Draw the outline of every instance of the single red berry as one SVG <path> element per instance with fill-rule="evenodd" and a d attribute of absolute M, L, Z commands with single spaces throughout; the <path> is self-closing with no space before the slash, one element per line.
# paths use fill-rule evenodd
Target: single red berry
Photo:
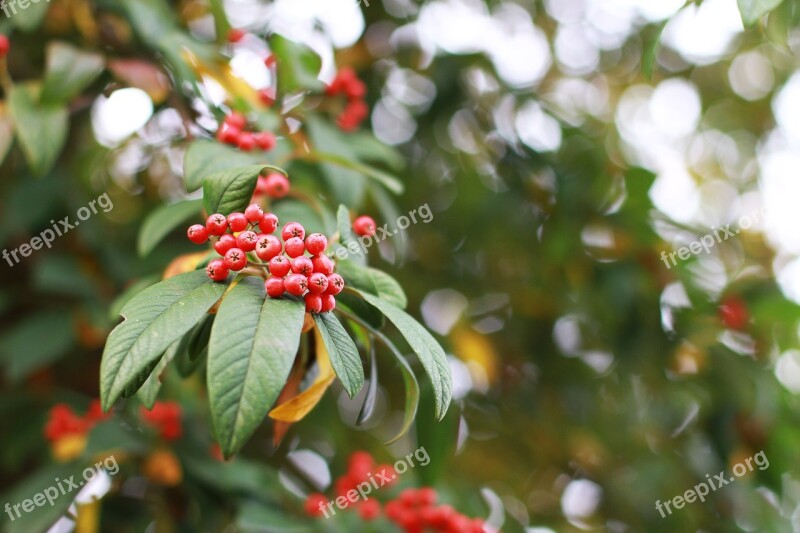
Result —
<path fill-rule="evenodd" d="M 240 150 L 245 151 L 252 151 L 256 145 L 256 141 L 253 136 L 250 132 L 241 132 L 238 137 L 237 142 L 237 146 Z"/>
<path fill-rule="evenodd" d="M 275 97 L 270 89 L 262 89 L 258 91 L 258 95 L 261 102 L 266 106 L 272 106 L 275 101 Z"/>
<path fill-rule="evenodd" d="M 246 252 L 238 248 L 232 248 L 226 252 L 224 258 L 225 266 L 234 271 L 240 271 L 246 266 L 247 262 Z"/>
<path fill-rule="evenodd" d="M 307 515 L 313 517 L 318 517 L 323 515 L 323 511 L 327 501 L 326 497 L 322 494 L 314 493 L 307 496 L 304 505 L 304 509 Z"/>
<path fill-rule="evenodd" d="M 245 211 L 245 215 L 248 221 L 252 223 L 259 223 L 264 214 L 263 209 L 259 204 L 253 203 L 247 207 Z"/>
<path fill-rule="evenodd" d="M 248 223 L 248 219 L 246 217 L 243 213 L 235 212 L 228 215 L 227 220 L 229 228 L 233 232 L 240 232 L 246 229 Z"/>
<path fill-rule="evenodd" d="M 189 227 L 187 231 L 187 236 L 190 241 L 196 244 L 203 244 L 208 241 L 209 233 L 205 226 L 200 224 L 196 224 Z"/>
<path fill-rule="evenodd" d="M 217 139 L 221 142 L 232 145 L 236 145 L 242 130 L 235 128 L 228 124 L 223 124 L 218 131 L 217 135 Z"/>
<path fill-rule="evenodd" d="M 227 234 L 220 236 L 214 246 L 215 250 L 219 255 L 224 256 L 227 251 L 236 246 L 236 238 L 232 235 Z"/>
<path fill-rule="evenodd" d="M 272 213 L 265 213 L 259 222 L 259 227 L 262 232 L 266 234 L 272 234 L 277 229 L 279 221 L 278 217 Z"/>
<path fill-rule="evenodd" d="M 417 491 L 416 496 L 416 500 L 417 504 L 424 506 L 428 506 L 436 504 L 437 499 L 437 491 L 431 487 L 422 487 Z"/>
<path fill-rule="evenodd" d="M 239 43 L 246 34 L 244 30 L 236 28 L 233 28 L 229 30 L 227 38 L 229 43 Z"/>
<path fill-rule="evenodd" d="M 229 271 L 228 267 L 226 267 L 222 259 L 216 259 L 211 261 L 208 265 L 206 269 L 207 274 L 209 278 L 215 281 L 224 281 L 228 277 Z"/>
<path fill-rule="evenodd" d="M 325 292 L 328 286 L 328 279 L 326 275 L 318 272 L 311 275 L 308 279 L 308 287 L 310 291 L 317 294 L 321 294 Z"/>
<path fill-rule="evenodd" d="M 302 296 L 306 291 L 308 287 L 308 279 L 304 276 L 300 274 L 291 274 L 285 278 L 284 284 L 286 291 L 295 296 Z"/>
<path fill-rule="evenodd" d="M 228 226 L 226 217 L 220 214 L 213 214 L 209 216 L 206 222 L 206 227 L 210 235 L 220 236 L 220 235 L 224 234 Z"/>
<path fill-rule="evenodd" d="M 306 237 L 305 243 L 306 249 L 311 255 L 318 255 L 324 252 L 327 247 L 327 238 L 323 235 L 319 233 L 314 233 Z"/>
<path fill-rule="evenodd" d="M 335 310 L 336 304 L 335 297 L 332 295 L 326 294 L 321 295 L 322 303 L 322 307 L 321 312 L 327 312 Z"/>
<path fill-rule="evenodd" d="M 305 238 L 305 229 L 300 223 L 296 222 L 290 222 L 284 226 L 281 234 L 284 241 L 286 241 L 292 237 L 296 237 L 302 240 Z"/>
<path fill-rule="evenodd" d="M 272 235 L 261 235 L 256 243 L 255 254 L 263 261 L 268 261 L 280 254 L 282 250 L 282 246 L 278 238 Z"/>
<path fill-rule="evenodd" d="M 245 116 L 239 113 L 233 112 L 228 115 L 224 118 L 224 123 L 233 128 L 239 130 L 243 130 L 247 125 L 247 120 Z"/>
<path fill-rule="evenodd" d="M 728 296 L 723 299 L 719 308 L 719 316 L 725 326 L 730 329 L 741 330 L 745 329 L 750 320 L 749 312 L 746 304 L 742 299 L 737 296 Z"/>
<path fill-rule="evenodd" d="M 291 261 L 292 268 L 292 272 L 296 274 L 301 274 L 308 277 L 313 273 L 313 264 L 309 258 L 304 256 L 299 256 Z"/>
<path fill-rule="evenodd" d="M 362 100 L 353 100 L 348 103 L 345 109 L 345 113 L 352 117 L 355 121 L 359 123 L 369 116 L 369 108 L 367 104 Z"/>
<path fill-rule="evenodd" d="M 314 272 L 319 272 L 328 275 L 332 274 L 334 267 L 333 263 L 330 258 L 325 255 L 319 255 L 312 257 L 312 263 L 314 267 Z"/>
<path fill-rule="evenodd" d="M 289 261 L 285 256 L 279 255 L 270 260 L 268 264 L 270 273 L 276 277 L 281 277 L 285 276 L 289 273 L 291 266 Z"/>
<path fill-rule="evenodd" d="M 373 499 L 368 499 L 361 504 L 358 508 L 358 511 L 361 518 L 366 521 L 371 521 L 377 519 L 380 515 L 381 508 L 380 504 L 377 500 Z"/>
<path fill-rule="evenodd" d="M 485 533 L 485 524 L 483 520 L 478 518 L 475 518 L 471 520 L 470 526 L 469 533 Z"/>
<path fill-rule="evenodd" d="M 277 61 L 276 57 L 272 54 L 270 54 L 265 58 L 264 62 L 267 67 L 270 68 L 275 65 Z"/>
<path fill-rule="evenodd" d="M 355 451 L 348 456 L 347 467 L 348 475 L 359 483 L 365 480 L 372 472 L 375 462 L 371 454 L 365 451 Z"/>
<path fill-rule="evenodd" d="M 261 132 L 253 134 L 253 138 L 255 142 L 262 150 L 267 151 L 271 151 L 275 146 L 277 141 L 275 135 L 270 132 Z"/>
<path fill-rule="evenodd" d="M 371 236 L 375 235 L 376 231 L 376 225 L 375 221 L 370 217 L 365 215 L 357 218 L 353 223 L 353 230 L 357 235 L 362 236 Z"/>
<path fill-rule="evenodd" d="M 375 467 L 375 472 L 381 474 L 388 480 L 383 483 L 388 486 L 394 483 L 397 479 L 397 475 L 392 465 L 388 464 L 382 464 Z"/>
<path fill-rule="evenodd" d="M 237 237 L 237 246 L 241 249 L 246 252 L 250 252 L 255 250 L 258 239 L 259 238 L 255 232 L 249 230 L 240 233 Z"/>
<path fill-rule="evenodd" d="M 398 496 L 398 500 L 408 507 L 412 507 L 416 505 L 417 501 L 417 490 L 414 488 L 407 488 L 402 490 Z"/>
<path fill-rule="evenodd" d="M 272 298 L 279 298 L 284 294 L 285 290 L 284 281 L 282 278 L 273 276 L 265 281 L 265 289 L 268 295 Z"/>
<path fill-rule="evenodd" d="M 319 294 L 309 293 L 305 295 L 304 299 L 306 307 L 306 312 L 313 313 L 320 313 L 322 306 L 322 300 Z"/>
<path fill-rule="evenodd" d="M 339 294 L 343 289 L 345 285 L 344 279 L 338 274 L 334 273 L 327 276 L 328 283 L 327 288 L 325 292 L 326 294 L 335 295 Z"/>
<path fill-rule="evenodd" d="M 10 42 L 7 36 L 0 34 L 0 58 L 6 57 L 10 49 Z"/>
<path fill-rule="evenodd" d="M 290 257 L 293 258 L 301 256 L 305 251 L 305 245 L 302 239 L 296 237 L 292 237 L 285 241 L 284 246 L 285 253 Z"/>
<path fill-rule="evenodd" d="M 261 175 L 257 179 L 256 187 L 254 191 L 254 195 L 262 195 L 266 194 L 266 177 Z"/>
<path fill-rule="evenodd" d="M 365 96 L 367 91 L 365 83 L 361 80 L 357 78 L 352 78 L 344 87 L 344 91 L 346 95 L 349 99 L 356 100 L 360 100 Z"/>
<path fill-rule="evenodd" d="M 277 199 L 285 197 L 290 190 L 290 183 L 286 176 L 278 172 L 269 174 L 266 178 L 265 187 L 265 193 L 272 198 Z"/>

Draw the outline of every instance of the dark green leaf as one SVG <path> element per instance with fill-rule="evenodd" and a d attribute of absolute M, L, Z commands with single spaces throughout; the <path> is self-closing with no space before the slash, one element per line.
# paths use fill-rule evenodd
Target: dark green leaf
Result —
<path fill-rule="evenodd" d="M 241 151 L 231 146 L 207 139 L 200 139 L 192 142 L 187 149 L 184 156 L 184 178 L 186 189 L 191 192 L 201 188 L 206 177 L 219 172 L 234 168 L 255 165 L 266 165 L 266 157 L 264 153 L 250 153 Z"/>
<path fill-rule="evenodd" d="M 277 73 L 279 93 L 284 95 L 301 90 L 309 90 L 316 91 L 323 89 L 323 83 L 317 78 L 321 69 L 322 62 L 320 57 L 310 48 L 304 45 L 293 42 L 278 34 L 274 34 L 269 40 L 270 48 L 276 57 L 277 61 Z"/>
<path fill-rule="evenodd" d="M 370 346 L 370 376 L 367 382 L 367 389 L 361 409 L 357 418 L 356 425 L 361 425 L 369 419 L 374 411 L 377 396 L 378 384 L 378 371 L 376 361 L 374 346 Z"/>
<path fill-rule="evenodd" d="M 140 229 L 137 248 L 140 256 L 144 256 L 148 254 L 172 231 L 193 216 L 199 216 L 202 210 L 203 204 L 202 200 L 188 200 L 162 206 L 148 216 Z"/>
<path fill-rule="evenodd" d="M 219 213 L 226 214 L 238 211 L 244 211 L 251 199 L 256 186 L 259 173 L 264 167 L 263 165 L 254 165 L 217 172 L 206 178 L 203 185 L 205 210 L 209 214 Z"/>
<path fill-rule="evenodd" d="M 783 0 L 737 0 L 738 5 L 741 15 L 745 27 L 749 27 L 755 24 L 766 14 L 780 5 Z"/>
<path fill-rule="evenodd" d="M 357 289 L 363 290 L 380 297 L 384 300 L 399 308 L 405 308 L 407 305 L 407 298 L 400 284 L 391 276 L 380 270 L 360 265 L 349 260 L 344 260 L 337 263 L 337 272 L 345 279 L 346 284 Z"/>
<path fill-rule="evenodd" d="M 147 409 L 152 409 L 161 387 L 162 383 L 162 374 L 168 365 L 174 358 L 178 351 L 181 341 L 179 340 L 173 343 L 159 360 L 153 371 L 138 390 L 137 396 Z"/>
<path fill-rule="evenodd" d="M 359 352 L 352 339 L 337 318 L 331 312 L 314 314 L 314 319 L 329 354 L 331 366 L 348 394 L 351 399 L 359 392 L 364 383 L 364 371 Z"/>
<path fill-rule="evenodd" d="M 65 107 L 57 105 L 44 105 L 39 102 L 39 92 L 37 87 L 30 85 L 16 85 L 11 89 L 8 102 L 18 136 L 27 160 L 33 173 L 41 175 L 49 172 L 54 165 L 64 146 L 68 132 L 68 113 Z"/>
<path fill-rule="evenodd" d="M 337 211 L 337 225 L 340 237 L 341 246 L 346 250 L 346 254 L 342 253 L 344 257 L 353 262 L 362 265 L 366 265 L 366 254 L 363 248 L 361 247 L 357 237 L 352 230 L 352 225 L 349 211 L 345 205 L 340 205 Z M 338 251 L 336 256 L 339 257 Z"/>
<path fill-rule="evenodd" d="M 435 411 L 437 419 L 442 419 L 446 413 L 452 397 L 452 377 L 446 354 L 440 345 L 427 330 L 409 315 L 402 310 L 380 298 L 364 291 L 356 291 L 370 304 L 379 309 L 398 329 L 419 359 L 430 379 L 434 393 Z"/>
<path fill-rule="evenodd" d="M 6 368 L 8 378 L 13 381 L 17 381 L 29 375 L 40 368 L 50 365 L 68 353 L 74 345 L 75 339 L 73 317 L 68 311 L 60 311 L 53 310 L 30 315 L 0 336 L 0 353 Z"/>
<path fill-rule="evenodd" d="M 100 391 L 103 408 L 107 410 L 131 383 L 137 381 L 139 374 L 160 358 L 171 344 L 182 336 L 198 323 L 223 294 L 228 284 L 211 282 L 203 271 L 194 271 L 173 277 L 144 290 L 132 298 L 123 308 L 121 313 L 126 319 L 112 331 L 106 343 L 100 370 Z"/>
<path fill-rule="evenodd" d="M 361 161 L 377 163 L 381 163 L 395 171 L 399 171 L 403 169 L 405 165 L 405 160 L 402 154 L 395 148 L 387 145 L 376 139 L 372 133 L 364 132 L 350 133 L 352 141 L 352 146 L 355 154 Z"/>
<path fill-rule="evenodd" d="M 226 457 L 238 451 L 262 421 L 284 387 L 298 350 L 305 311 L 303 301 L 266 298 L 262 279 L 250 277 L 243 280 L 233 289 L 220 306 L 211 333 L 208 361 L 208 387 L 214 430 L 222 450 Z"/>
<path fill-rule="evenodd" d="M 47 69 L 42 90 L 41 99 L 43 103 L 67 103 L 77 96 L 100 75 L 104 67 L 104 59 L 102 55 L 84 51 L 62 42 L 53 42 L 48 46 L 47 57 Z"/>

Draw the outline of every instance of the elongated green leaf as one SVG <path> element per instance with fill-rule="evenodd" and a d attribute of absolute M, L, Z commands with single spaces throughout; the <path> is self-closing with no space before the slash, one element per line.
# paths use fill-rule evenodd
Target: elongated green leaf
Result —
<path fill-rule="evenodd" d="M 395 177 L 383 171 L 372 166 L 348 159 L 338 154 L 315 152 L 314 157 L 319 160 L 328 163 L 347 169 L 352 170 L 360 174 L 368 177 L 379 183 L 395 194 L 402 194 L 404 187 L 402 183 Z"/>
<path fill-rule="evenodd" d="M 355 263 L 362 265 L 366 265 L 366 255 L 364 250 L 360 245 L 358 239 L 352 229 L 349 211 L 345 205 L 340 205 L 337 211 L 337 225 L 340 236 L 339 240 L 342 246 L 346 251 L 346 255 L 343 251 L 343 256 Z M 337 251 L 337 258 L 339 256 Z"/>
<path fill-rule="evenodd" d="M 364 370 L 358 350 L 350 336 L 336 317 L 331 313 L 314 314 L 314 319 L 329 354 L 330 364 L 351 399 L 359 392 L 364 383 Z"/>
<path fill-rule="evenodd" d="M 154 365 L 171 344 L 181 337 L 199 322 L 224 293 L 228 285 L 210 281 L 204 271 L 194 271 L 173 277 L 146 289 L 134 296 L 123 308 L 121 314 L 126 319 L 112 331 L 107 341 L 100 368 L 100 395 L 103 408 L 107 411 L 131 384 L 138 382 L 142 372 Z"/>
<path fill-rule="evenodd" d="M 755 24 L 766 14 L 780 5 L 783 0 L 737 0 L 738 5 L 745 28 Z"/>
<path fill-rule="evenodd" d="M 237 211 L 244 211 L 251 199 L 256 186 L 259 173 L 264 167 L 263 165 L 252 165 L 218 172 L 211 175 L 205 179 L 203 187 L 205 208 L 208 214 L 219 213 L 227 214 Z"/>
<path fill-rule="evenodd" d="M 374 183 L 370 183 L 368 189 L 371 196 L 381 215 L 383 222 L 395 221 L 395 225 L 401 214 L 390 194 L 383 188 Z M 393 236 L 390 240 L 395 252 L 395 265 L 399 266 L 403 264 L 406 256 L 407 240 L 407 236 L 405 231 L 393 232 Z"/>
<path fill-rule="evenodd" d="M 376 360 L 374 344 L 369 349 L 370 369 L 370 376 L 367 382 L 367 390 L 358 416 L 356 421 L 356 425 L 361 425 L 367 421 L 372 415 L 374 411 L 377 398 L 377 391 L 379 387 L 378 382 L 378 370 Z"/>
<path fill-rule="evenodd" d="M 331 157 L 339 164 L 334 164 L 315 154 L 309 156 L 310 163 L 319 163 L 319 169 L 335 200 L 339 203 L 347 205 L 359 205 L 363 200 L 365 189 L 365 180 L 362 174 L 342 163 L 357 159 L 349 142 L 329 123 L 313 116 L 308 116 L 306 120 L 305 127 L 314 150 L 321 153 L 338 154 Z"/>
<path fill-rule="evenodd" d="M 371 132 L 357 132 L 349 134 L 352 140 L 352 144 L 354 152 L 361 161 L 377 163 L 381 163 L 396 171 L 402 170 L 405 165 L 405 160 L 402 154 L 395 148 L 387 145 L 378 140 Z"/>
<path fill-rule="evenodd" d="M 284 387 L 298 350 L 305 311 L 303 301 L 266 298 L 262 279 L 246 278 L 233 289 L 220 306 L 211 332 L 208 360 L 208 387 L 214 430 L 225 457 L 237 452 L 262 421 Z"/>
<path fill-rule="evenodd" d="M 356 290 L 367 302 L 380 310 L 398 329 L 419 359 L 431 381 L 434 393 L 435 410 L 437 419 L 441 420 L 447 412 L 452 396 L 452 376 L 446 354 L 440 345 L 427 330 L 403 310 L 368 292 Z"/>
<path fill-rule="evenodd" d="M 11 90 L 8 100 L 12 118 L 25 155 L 33 173 L 41 175 L 50 171 L 54 165 L 63 148 L 66 141 L 68 130 L 68 113 L 65 107 L 58 105 L 44 105 L 39 102 L 39 89 L 33 85 L 15 85 Z"/>
<path fill-rule="evenodd" d="M 138 239 L 138 252 L 141 257 L 148 254 L 173 230 L 194 215 L 200 215 L 203 205 L 202 200 L 187 200 L 168 205 L 162 206 L 149 215 L 140 229 Z"/>
<path fill-rule="evenodd" d="M 47 69 L 41 96 L 42 103 L 67 103 L 77 96 L 100 75 L 104 67 L 104 59 L 102 55 L 84 51 L 62 42 L 53 42 L 48 46 L 47 57 Z"/>
<path fill-rule="evenodd" d="M 317 78 L 321 69 L 322 63 L 321 58 L 310 48 L 304 45 L 293 42 L 278 34 L 274 34 L 269 41 L 270 47 L 277 60 L 279 94 L 286 94 L 301 90 L 319 90 L 323 88 L 323 83 Z"/>
<path fill-rule="evenodd" d="M 195 191 L 203 186 L 203 182 L 206 177 L 225 170 L 253 165 L 266 164 L 266 158 L 264 153 L 243 152 L 233 147 L 212 140 L 200 139 L 192 142 L 187 149 L 184 156 L 184 180 L 186 188 L 189 192 Z"/>
<path fill-rule="evenodd" d="M 345 260 L 337 262 L 337 271 L 345 280 L 348 285 L 355 288 L 369 292 L 374 295 L 379 297 L 397 307 L 404 308 L 407 306 L 407 298 L 400 284 L 392 277 L 388 274 L 378 269 L 360 265 L 349 260 Z"/>
<path fill-rule="evenodd" d="M 168 364 L 173 360 L 177 353 L 181 343 L 180 340 L 173 343 L 159 360 L 153 371 L 144 382 L 137 392 L 137 396 L 147 409 L 152 409 L 161 387 L 162 383 L 161 377 Z"/>

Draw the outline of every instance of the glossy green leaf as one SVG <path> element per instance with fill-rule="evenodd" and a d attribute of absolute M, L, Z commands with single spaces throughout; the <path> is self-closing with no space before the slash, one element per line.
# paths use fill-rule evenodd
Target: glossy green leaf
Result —
<path fill-rule="evenodd" d="M 225 456 L 230 456 L 238 451 L 263 420 L 285 385 L 298 350 L 305 311 L 303 301 L 266 298 L 262 279 L 250 277 L 243 280 L 233 289 L 220 306 L 211 333 L 209 348 L 207 377 L 213 425 L 218 441 Z"/>
<path fill-rule="evenodd" d="M 187 191 L 192 192 L 201 188 L 206 177 L 219 172 L 238 167 L 266 164 L 266 157 L 264 153 L 244 152 L 233 147 L 216 141 L 204 139 L 199 139 L 192 142 L 187 149 L 184 156 L 184 180 Z"/>
<path fill-rule="evenodd" d="M 164 371 L 168 365 L 175 357 L 181 344 L 180 340 L 173 342 L 173 343 L 159 360 L 153 371 L 144 382 L 137 392 L 137 396 L 147 409 L 152 409 L 162 385 L 162 376 Z"/>
<path fill-rule="evenodd" d="M 360 265 L 349 260 L 346 260 L 337 262 L 337 271 L 345 280 L 348 285 L 355 288 L 369 292 L 374 295 L 379 297 L 397 307 L 404 308 L 407 306 L 407 298 L 400 284 L 392 277 L 388 274 L 378 269 Z"/>
<path fill-rule="evenodd" d="M 351 399 L 359 392 L 363 385 L 365 379 L 363 366 L 358 349 L 350 336 L 336 316 L 329 312 L 314 315 L 314 319 L 329 354 L 330 364 Z"/>
<path fill-rule="evenodd" d="M 430 379 L 434 393 L 435 411 L 437 419 L 442 419 L 446 413 L 452 397 L 452 377 L 450 367 L 445 352 L 439 344 L 427 330 L 403 310 L 380 298 L 364 291 L 356 291 L 370 304 L 379 309 L 398 329 L 419 359 Z"/>
<path fill-rule="evenodd" d="M 68 132 L 68 112 L 66 108 L 60 105 L 44 105 L 39 102 L 39 90 L 35 85 L 16 85 L 11 89 L 8 99 L 11 114 L 24 153 L 33 173 L 41 175 L 49 172 L 55 164 L 65 144 Z"/>
<path fill-rule="evenodd" d="M 148 216 L 144 222 L 139 232 L 137 248 L 140 256 L 144 256 L 148 254 L 173 230 L 194 216 L 199 220 L 203 205 L 202 200 L 188 200 L 162 206 Z"/>
<path fill-rule="evenodd" d="M 61 42 L 53 42 L 48 46 L 47 55 L 47 68 L 41 95 L 41 102 L 54 104 L 67 103 L 77 96 L 100 75 L 104 67 L 104 59 L 102 55 L 81 50 L 69 44 Z"/>
<path fill-rule="evenodd" d="M 227 288 L 227 284 L 211 282 L 203 271 L 194 271 L 173 277 L 144 290 L 132 298 L 123 308 L 121 314 L 126 319 L 112 331 L 107 341 L 100 368 L 100 394 L 103 407 L 106 411 L 126 390 L 131 384 L 139 381 L 142 372 L 151 369 L 171 344 L 181 337 L 199 322 L 219 299 Z"/>
<path fill-rule="evenodd" d="M 254 165 L 217 172 L 206 178 L 203 185 L 205 210 L 208 214 L 219 213 L 227 214 L 238 211 L 244 211 L 249 204 L 256 186 L 259 173 L 264 167 L 263 165 Z"/>

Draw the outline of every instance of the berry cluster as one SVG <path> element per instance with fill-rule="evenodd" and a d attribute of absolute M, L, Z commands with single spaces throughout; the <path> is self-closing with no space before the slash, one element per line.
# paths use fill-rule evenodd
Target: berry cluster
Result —
<path fill-rule="evenodd" d="M 93 400 L 90 404 L 85 415 L 81 416 L 77 415 L 69 405 L 62 403 L 54 405 L 51 409 L 44 430 L 45 437 L 51 442 L 55 442 L 66 436 L 82 436 L 89 432 L 97 423 L 106 419 L 109 415 L 102 412 L 101 406 L 99 400 Z"/>
<path fill-rule="evenodd" d="M 335 297 L 344 287 L 344 279 L 333 272 L 335 263 L 324 253 L 328 245 L 325 235 L 315 233 L 307 236 L 304 228 L 299 222 L 290 222 L 283 227 L 279 238 L 272 234 L 278 229 L 278 217 L 272 213 L 264 213 L 260 204 L 252 204 L 242 213 L 233 213 L 227 216 L 216 214 L 209 216 L 205 226 L 196 224 L 188 228 L 187 235 L 189 240 L 197 244 L 203 244 L 212 236 L 219 237 L 214 244 L 215 250 L 224 258 L 212 260 L 207 267 L 207 274 L 214 281 L 226 280 L 230 271 L 240 271 L 248 265 L 248 253 L 254 254 L 262 263 L 254 263 L 253 266 L 267 268 L 270 275 L 264 283 L 268 297 L 279 298 L 287 293 L 304 298 L 307 312 L 316 313 L 332 311 L 335 307 Z M 253 231 L 257 225 L 261 233 Z"/>
<path fill-rule="evenodd" d="M 0 34 L 0 58 L 6 57 L 10 49 L 10 41 L 6 35 Z"/>
<path fill-rule="evenodd" d="M 277 141 L 275 135 L 270 132 L 259 132 L 247 131 L 247 120 L 244 115 L 235 112 L 226 116 L 222 124 L 217 133 L 217 139 L 223 143 L 235 146 L 244 151 L 251 151 L 257 147 L 265 151 L 271 151 L 275 146 Z"/>
<path fill-rule="evenodd" d="M 369 109 L 364 99 L 366 95 L 366 86 L 363 81 L 359 79 L 353 69 L 346 67 L 339 71 L 337 75 L 327 88 L 326 93 L 330 96 L 334 96 L 340 94 L 344 94 L 347 99 L 347 104 L 337 119 L 337 123 L 340 129 L 347 132 L 356 130 L 364 119 L 366 119 L 369 113 Z"/>
<path fill-rule="evenodd" d="M 153 406 L 151 410 L 147 410 L 143 405 L 139 411 L 143 419 L 158 430 L 160 435 L 164 440 L 171 441 L 179 439 L 182 434 L 182 430 L 181 417 L 182 413 L 181 406 L 175 402 L 156 402 Z"/>

